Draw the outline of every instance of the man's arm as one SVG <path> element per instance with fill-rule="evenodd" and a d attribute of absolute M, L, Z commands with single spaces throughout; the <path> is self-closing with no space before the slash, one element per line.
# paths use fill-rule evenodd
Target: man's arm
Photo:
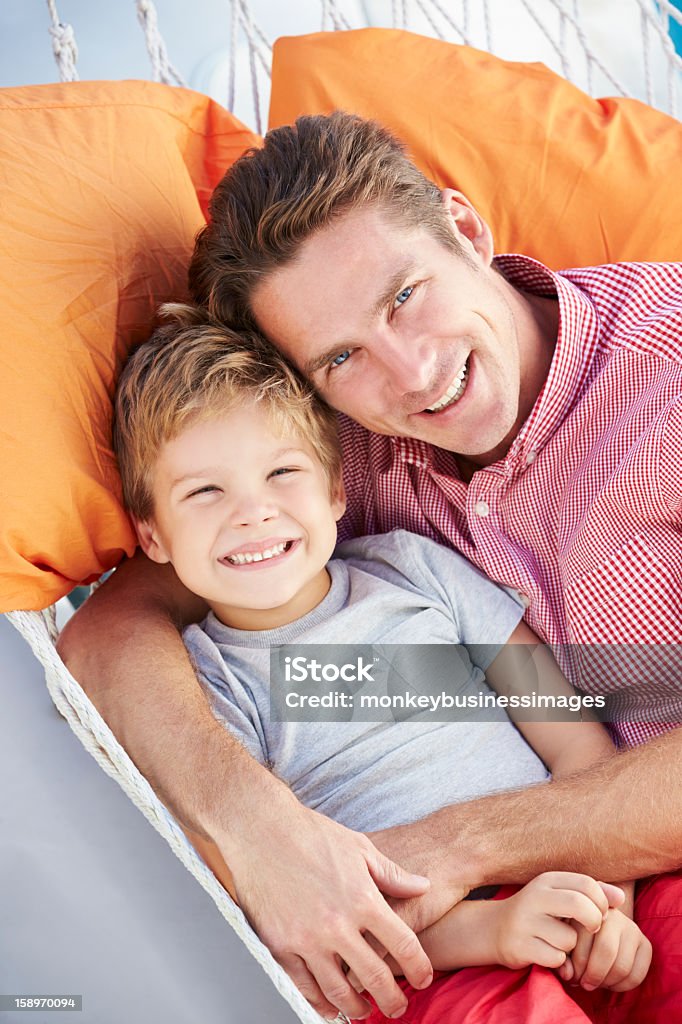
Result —
<path fill-rule="evenodd" d="M 581 871 L 596 878 L 635 878 L 676 869 L 682 862 L 682 729 L 678 728 L 637 748 L 619 754 L 598 765 L 546 785 L 500 794 L 442 809 L 420 822 L 372 834 L 371 839 L 384 853 L 407 868 L 428 874 L 433 884 L 426 897 L 402 905 L 398 911 L 417 931 L 436 918 L 429 905 L 430 894 L 442 887 L 451 890 L 462 884 L 471 887 L 492 883 L 522 883 L 547 870 Z"/>
<path fill-rule="evenodd" d="M 403 897 L 425 892 L 427 881 L 411 876 L 384 857 L 364 835 L 357 834 L 300 805 L 288 788 L 263 767 L 215 720 L 195 675 L 177 629 L 202 615 L 206 608 L 183 588 L 169 567 L 156 565 L 140 555 L 123 564 L 85 604 L 64 630 L 58 646 L 62 658 L 153 787 L 187 830 L 214 841 L 233 875 L 236 896 L 258 933 L 314 1007 L 330 1018 L 340 1009 L 353 1019 L 365 1015 L 369 1005 L 350 987 L 339 961 L 348 963 L 388 1016 L 405 1008 L 406 1000 L 389 970 L 363 936 L 368 932 L 393 954 L 414 986 L 423 987 L 432 977 L 431 966 L 411 929 L 391 910 L 381 894 Z"/>

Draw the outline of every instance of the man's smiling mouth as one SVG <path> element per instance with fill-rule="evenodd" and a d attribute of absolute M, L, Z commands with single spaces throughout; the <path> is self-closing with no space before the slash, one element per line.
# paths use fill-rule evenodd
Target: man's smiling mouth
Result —
<path fill-rule="evenodd" d="M 469 356 L 466 361 L 455 376 L 447 389 L 438 401 L 434 403 L 423 411 L 427 413 L 437 413 L 457 402 L 463 395 L 467 386 L 469 371 Z"/>

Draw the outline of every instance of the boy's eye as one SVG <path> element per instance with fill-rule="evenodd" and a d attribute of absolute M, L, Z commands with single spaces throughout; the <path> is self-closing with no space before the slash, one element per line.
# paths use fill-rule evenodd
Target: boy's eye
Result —
<path fill-rule="evenodd" d="M 186 496 L 189 498 L 203 494 L 211 493 L 219 489 L 214 485 L 205 485 L 192 491 Z"/>
<path fill-rule="evenodd" d="M 405 303 L 409 298 L 414 290 L 413 286 L 409 286 L 401 290 L 396 297 L 395 302 L 395 308 Z"/>
<path fill-rule="evenodd" d="M 336 367 L 340 366 L 348 360 L 351 354 L 350 350 L 345 350 L 334 358 L 331 362 L 330 369 Z"/>
<path fill-rule="evenodd" d="M 298 471 L 296 467 L 280 467 L 280 468 L 273 470 L 270 476 L 274 477 L 278 476 L 282 476 L 295 473 Z"/>

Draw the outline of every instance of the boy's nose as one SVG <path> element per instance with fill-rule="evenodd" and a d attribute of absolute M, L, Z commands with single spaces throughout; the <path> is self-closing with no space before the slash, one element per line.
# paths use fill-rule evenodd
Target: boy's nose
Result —
<path fill-rule="evenodd" d="M 252 498 L 240 501 L 232 510 L 230 517 L 231 525 L 235 527 L 252 525 L 268 521 L 277 517 L 278 513 L 276 505 L 263 499 Z"/>

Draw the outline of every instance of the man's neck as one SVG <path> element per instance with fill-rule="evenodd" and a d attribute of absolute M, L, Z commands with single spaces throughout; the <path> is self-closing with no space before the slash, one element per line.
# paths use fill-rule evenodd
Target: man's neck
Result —
<path fill-rule="evenodd" d="M 500 283 L 513 314 L 517 334 L 520 369 L 520 383 L 518 415 L 512 428 L 502 442 L 489 452 L 473 455 L 454 454 L 461 478 L 468 483 L 476 471 L 504 459 L 518 433 L 531 412 L 546 382 L 554 354 L 559 328 L 559 305 L 557 299 L 535 295 L 515 288 L 502 277 Z"/>

